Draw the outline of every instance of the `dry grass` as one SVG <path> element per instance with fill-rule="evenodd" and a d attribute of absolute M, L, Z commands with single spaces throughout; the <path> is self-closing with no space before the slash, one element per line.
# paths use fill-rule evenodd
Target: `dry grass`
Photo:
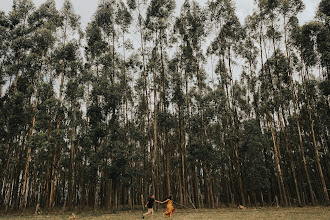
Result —
<path fill-rule="evenodd" d="M 175 220 L 189 220 L 193 219 L 200 220 L 210 220 L 223 219 L 227 220 L 246 219 L 250 220 L 265 219 L 269 220 L 288 219 L 300 220 L 305 219 L 319 220 L 320 219 L 330 219 L 330 207 L 305 207 L 303 208 L 260 208 L 256 209 L 250 208 L 243 210 L 227 208 L 212 210 L 177 210 L 172 218 Z M 83 213 L 77 214 L 77 219 L 83 219 L 87 220 L 92 219 L 107 220 L 105 219 L 114 220 L 129 220 L 142 219 L 142 211 L 135 211 L 131 212 L 120 212 L 116 214 L 88 213 Z M 67 220 L 73 215 L 69 214 L 49 215 L 0 215 L 0 219 L 15 219 L 19 220 L 32 219 L 51 219 L 58 220 L 65 219 Z M 154 219 L 168 219 L 162 216 L 162 210 L 155 212 Z M 150 217 L 146 217 L 145 219 L 150 219 Z"/>

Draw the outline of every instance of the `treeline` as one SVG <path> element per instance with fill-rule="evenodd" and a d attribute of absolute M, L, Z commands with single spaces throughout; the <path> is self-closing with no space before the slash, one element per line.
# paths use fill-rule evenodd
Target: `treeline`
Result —
<path fill-rule="evenodd" d="M 248 206 L 279 205 L 284 206 L 329 204 L 330 164 L 329 156 L 330 108 L 329 102 L 330 86 L 330 4 L 328 0 L 321 0 L 314 21 L 300 26 L 296 15 L 304 9 L 302 0 L 257 0 L 254 12 L 245 19 L 244 26 L 240 23 L 231 0 L 212 0 L 202 7 L 195 1 L 186 0 L 176 17 L 174 0 L 101 0 L 86 30 L 81 30 L 80 19 L 69 0 L 65 0 L 61 9 L 57 11 L 54 0 L 47 0 L 37 8 L 31 0 L 14 0 L 12 10 L 7 14 L 0 11 L 0 209 L 7 211 L 36 207 L 49 210 L 55 207 L 96 209 L 139 208 L 151 193 L 161 200 L 170 194 L 177 203 L 194 208 L 215 208 L 232 204 Z"/>

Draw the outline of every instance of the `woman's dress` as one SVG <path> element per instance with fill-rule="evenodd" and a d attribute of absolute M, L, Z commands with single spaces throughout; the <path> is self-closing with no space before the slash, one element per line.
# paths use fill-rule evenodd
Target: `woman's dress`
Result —
<path fill-rule="evenodd" d="M 173 214 L 175 210 L 173 206 L 173 203 L 170 199 L 167 204 L 167 208 L 165 213 L 164 214 L 169 217 L 171 217 Z"/>

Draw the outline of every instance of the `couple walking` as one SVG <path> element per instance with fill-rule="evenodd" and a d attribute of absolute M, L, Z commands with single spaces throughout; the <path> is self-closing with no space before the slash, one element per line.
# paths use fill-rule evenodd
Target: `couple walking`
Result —
<path fill-rule="evenodd" d="M 148 212 L 142 215 L 143 220 L 145 216 L 149 214 L 151 214 L 152 219 L 153 217 L 153 206 L 154 202 L 156 202 L 162 204 L 166 203 L 167 201 L 167 208 L 165 212 L 163 214 L 164 216 L 171 217 L 173 214 L 175 210 L 173 206 L 173 203 L 172 198 L 170 195 L 166 200 L 162 202 L 155 200 L 155 196 L 153 194 L 150 199 L 148 201 L 145 206 L 146 207 L 148 208 Z"/>

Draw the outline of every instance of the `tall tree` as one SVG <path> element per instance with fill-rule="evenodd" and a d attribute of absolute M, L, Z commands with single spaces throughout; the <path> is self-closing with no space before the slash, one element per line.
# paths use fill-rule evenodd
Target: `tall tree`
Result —
<path fill-rule="evenodd" d="M 150 41 L 153 41 L 152 51 L 150 59 L 150 70 L 153 75 L 153 103 L 154 101 L 153 110 L 153 144 L 152 167 L 152 186 L 153 193 L 159 198 L 159 193 L 160 188 L 157 181 L 158 177 L 159 169 L 158 152 L 159 154 L 158 137 L 159 136 L 158 129 L 158 123 L 157 121 L 159 108 L 166 105 L 165 94 L 165 79 L 164 48 L 166 46 L 167 34 L 167 29 L 169 25 L 169 19 L 174 10 L 175 6 L 175 1 L 151 0 L 147 10 L 145 24 L 147 28 L 151 35 Z M 158 101 L 158 94 L 157 96 L 159 90 L 163 91 L 160 97 L 160 104 Z M 161 85 L 157 85 L 158 80 L 160 80 Z"/>
<path fill-rule="evenodd" d="M 55 64 L 56 74 L 60 76 L 59 101 L 60 104 L 57 117 L 56 131 L 58 135 L 55 142 L 53 156 L 51 176 L 51 182 L 50 193 L 49 206 L 50 210 L 54 205 L 55 187 L 57 177 L 57 173 L 56 175 L 55 170 L 60 164 L 63 145 L 63 136 L 61 135 L 63 127 L 61 127 L 61 121 L 64 117 L 63 112 L 63 96 L 65 80 L 65 76 L 69 71 L 70 67 L 69 63 L 75 59 L 76 50 L 77 50 L 75 39 L 71 39 L 70 36 L 77 34 L 81 34 L 79 16 L 76 14 L 74 12 L 73 6 L 70 0 L 66 0 L 60 12 L 61 21 L 61 25 L 59 31 L 59 44 L 55 52 L 56 57 L 59 62 Z"/>

